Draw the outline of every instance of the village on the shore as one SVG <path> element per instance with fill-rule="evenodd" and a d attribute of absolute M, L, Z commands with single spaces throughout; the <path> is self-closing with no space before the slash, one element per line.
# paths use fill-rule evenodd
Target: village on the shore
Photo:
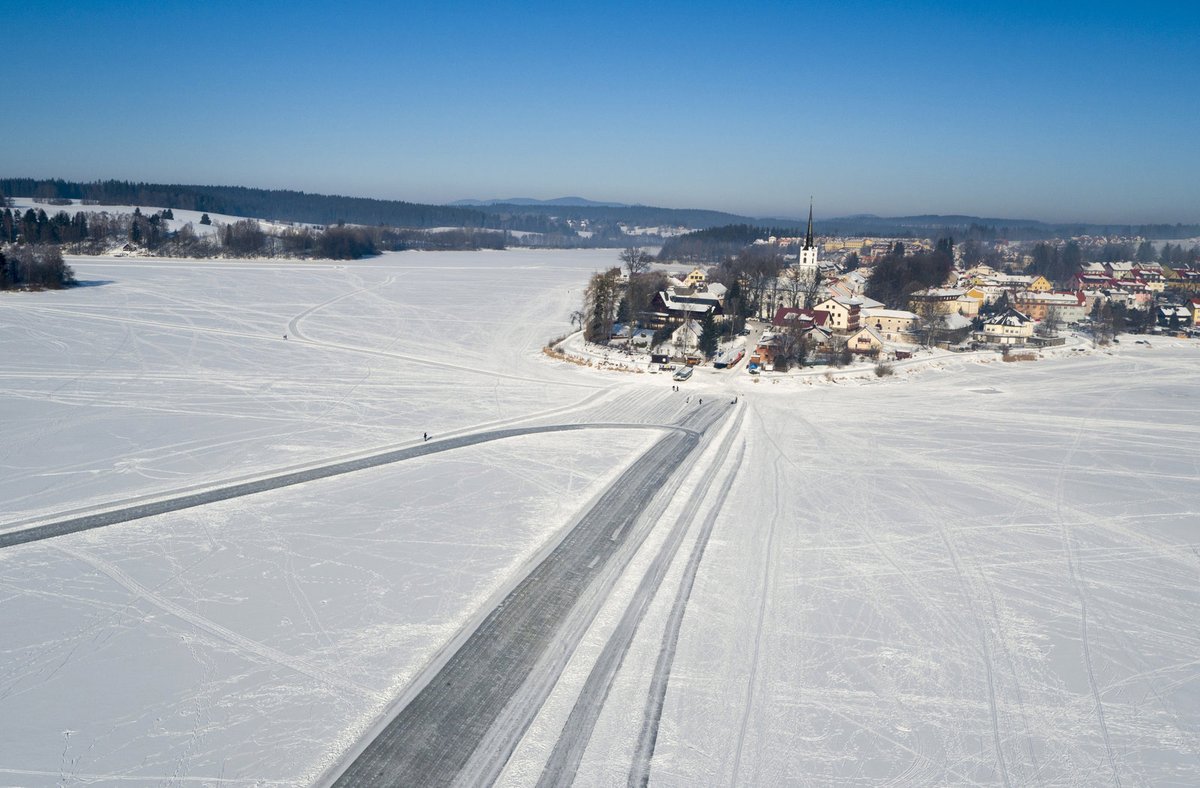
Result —
<path fill-rule="evenodd" d="M 1008 359 L 1031 359 L 1038 350 L 1066 346 L 1070 338 L 1093 348 L 1110 344 L 1126 333 L 1194 338 L 1200 335 L 1200 267 L 1189 249 L 1183 263 L 1172 261 L 1170 243 L 1159 259 L 1147 259 L 1156 246 L 1146 239 L 1072 238 L 1056 247 L 1043 243 L 1034 251 L 1058 255 L 1063 247 L 1079 261 L 1058 267 L 1060 278 L 1039 273 L 1029 246 L 1001 242 L 954 245 L 950 239 L 815 238 L 811 215 L 804 238 L 769 237 L 758 240 L 739 257 L 753 261 L 776 259 L 775 268 L 752 264 L 691 265 L 689 269 L 632 248 L 620 253 L 622 265 L 596 275 L 585 294 L 583 308 L 572 317 L 580 331 L 550 343 L 548 354 L 603 368 L 655 372 L 710 365 L 718 370 L 740 368 L 752 375 L 811 367 L 837 368 L 870 361 L 880 376 L 890 374 L 890 364 L 926 351 L 996 351 Z M 871 279 L 887 263 L 906 265 L 908 260 L 933 263 L 936 281 L 892 292 L 891 304 L 872 297 Z M 1103 257 L 1136 250 L 1138 259 L 1085 261 L 1085 256 Z"/>

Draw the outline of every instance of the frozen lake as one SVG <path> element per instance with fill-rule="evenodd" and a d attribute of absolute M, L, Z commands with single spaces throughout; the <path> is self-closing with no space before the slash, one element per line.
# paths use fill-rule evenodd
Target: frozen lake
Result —
<path fill-rule="evenodd" d="M 363 263 L 70 259 L 85 287 L 57 293 L 0 294 L 0 529 L 386 450 L 507 426 L 623 424 L 622 428 L 514 437 L 0 551 L 0 784 L 301 784 L 314 781 L 517 583 L 611 483 L 704 396 L 740 403 L 680 477 L 678 490 L 584 634 L 499 775 L 501 784 L 533 784 L 549 760 L 584 784 L 624 783 L 635 772 L 656 785 L 929 783 L 1194 784 L 1200 781 L 1200 408 L 1200 344 L 1168 341 L 1033 363 L 958 363 L 869 383 L 751 384 L 745 373 L 699 374 L 677 395 L 666 376 L 604 373 L 546 359 L 540 346 L 565 332 L 589 273 L 616 264 L 615 250 L 389 254 Z M 628 613 L 658 554 L 669 567 L 631 629 Z M 585 733 L 561 733 L 575 706 L 594 705 Z M 604 654 L 621 635 L 631 639 L 607 675 Z M 568 736 L 582 736 L 575 756 L 562 756 Z M 653 756 L 639 757 L 652 718 Z"/>

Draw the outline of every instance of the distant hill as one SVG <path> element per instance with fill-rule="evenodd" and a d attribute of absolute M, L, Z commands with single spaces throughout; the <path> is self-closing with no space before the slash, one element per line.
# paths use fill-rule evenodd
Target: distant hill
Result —
<path fill-rule="evenodd" d="M 731 224 L 760 223 L 759 219 L 706 209 L 666 208 L 638 205 L 610 207 L 596 205 L 582 206 L 536 204 L 530 205 L 519 205 L 504 203 L 497 203 L 487 206 L 487 210 L 501 216 L 535 215 L 552 216 L 562 220 L 614 225 L 619 224 L 642 227 L 682 227 L 690 229 L 707 229 Z M 792 228 L 802 225 L 793 220 L 772 220 L 772 224 Z"/>
<path fill-rule="evenodd" d="M 57 179 L 0 178 L 0 195 L 88 200 L 102 204 L 154 206 L 242 216 L 260 219 L 328 225 L 340 223 L 419 229 L 438 227 L 460 227 L 534 232 L 564 241 L 582 238 L 577 231 L 587 229 L 583 239 L 590 245 L 618 245 L 632 241 L 619 226 L 706 228 L 755 220 L 717 211 L 608 204 L 568 197 L 550 201 L 532 201 L 528 204 L 494 203 L 484 206 L 438 205 L 232 186 L 161 184 L 121 181 L 74 182 Z M 574 201 L 590 203 L 577 206 Z"/>
<path fill-rule="evenodd" d="M 547 200 L 540 200 L 532 198 L 515 198 L 484 200 L 470 199 L 459 200 L 447 204 L 456 207 L 485 207 L 497 205 L 528 206 L 561 206 L 584 207 L 620 208 L 633 207 L 622 203 L 594 201 L 575 196 L 569 196 Z"/>
<path fill-rule="evenodd" d="M 633 243 L 654 243 L 654 233 L 629 236 L 623 230 L 628 227 L 703 230 L 734 225 L 769 228 L 780 234 L 804 228 L 804 220 L 750 217 L 713 210 L 605 203 L 574 196 L 545 200 L 514 198 L 504 201 L 460 201 L 449 206 L 235 186 L 161 184 L 121 181 L 74 182 L 57 179 L 0 178 L 0 195 L 91 200 L 99 204 L 153 206 L 249 217 L 266 220 L 327 225 L 340 223 L 415 229 L 449 227 L 535 232 L 548 245 L 616 246 Z M 1200 225 L 1053 224 L 1032 220 L 949 215 L 882 217 L 864 214 L 816 221 L 815 229 L 821 235 L 906 237 L 1005 238 L 1013 240 L 1035 240 L 1083 235 L 1135 235 L 1164 240 L 1200 236 Z"/>
<path fill-rule="evenodd" d="M 952 236 L 960 240 L 971 237 L 981 239 L 1038 240 L 1088 235 L 1103 236 L 1138 236 L 1160 239 L 1173 239 L 1190 237 L 1200 232 L 1200 225 L 1064 223 L 1051 223 L 1038 220 L 972 216 L 968 215 L 922 215 L 895 217 L 880 217 L 868 214 L 820 220 L 813 224 L 818 234 L 847 236 L 922 237 Z"/>
<path fill-rule="evenodd" d="M 384 225 L 409 228 L 452 227 L 478 228 L 491 226 L 489 214 L 473 209 L 364 198 L 312 194 L 288 190 L 271 190 L 232 186 L 157 184 L 109 180 L 89 183 L 21 178 L 0 179 L 0 195 L 92 200 L 102 204 L 164 207 L 243 216 L 261 219 L 329 225 L 341 222 L 366 225 Z"/>

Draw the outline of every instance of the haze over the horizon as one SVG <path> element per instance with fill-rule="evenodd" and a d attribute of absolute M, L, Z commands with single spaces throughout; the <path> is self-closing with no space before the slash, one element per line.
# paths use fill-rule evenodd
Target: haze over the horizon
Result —
<path fill-rule="evenodd" d="M 1200 114 L 1193 105 L 1200 92 L 1200 9 L 1188 3 L 1031 2 L 973 3 L 705 4 L 452 3 L 410 4 L 238 4 L 221 1 L 204 4 L 9 4 L 0 13 L 12 34 L 5 41 L 7 143 L 0 151 L 0 175 L 240 185 L 437 203 L 511 196 L 546 199 L 578 194 L 591 200 L 716 209 L 757 216 L 799 217 L 814 194 L 818 215 L 951 213 L 1063 221 L 1200 222 Z"/>

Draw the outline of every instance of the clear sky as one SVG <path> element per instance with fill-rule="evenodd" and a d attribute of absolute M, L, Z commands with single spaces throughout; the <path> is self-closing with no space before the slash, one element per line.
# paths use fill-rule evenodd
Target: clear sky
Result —
<path fill-rule="evenodd" d="M 713 208 L 761 216 L 801 216 L 813 194 L 818 215 L 952 213 L 1053 220 L 1200 222 L 1200 2 L 840 2 L 484 3 L 256 2 L 55 2 L 0 0 L 3 112 L 0 175 L 228 184 L 434 202 L 466 198 L 583 196 L 592 199 L 677 207 Z"/>

